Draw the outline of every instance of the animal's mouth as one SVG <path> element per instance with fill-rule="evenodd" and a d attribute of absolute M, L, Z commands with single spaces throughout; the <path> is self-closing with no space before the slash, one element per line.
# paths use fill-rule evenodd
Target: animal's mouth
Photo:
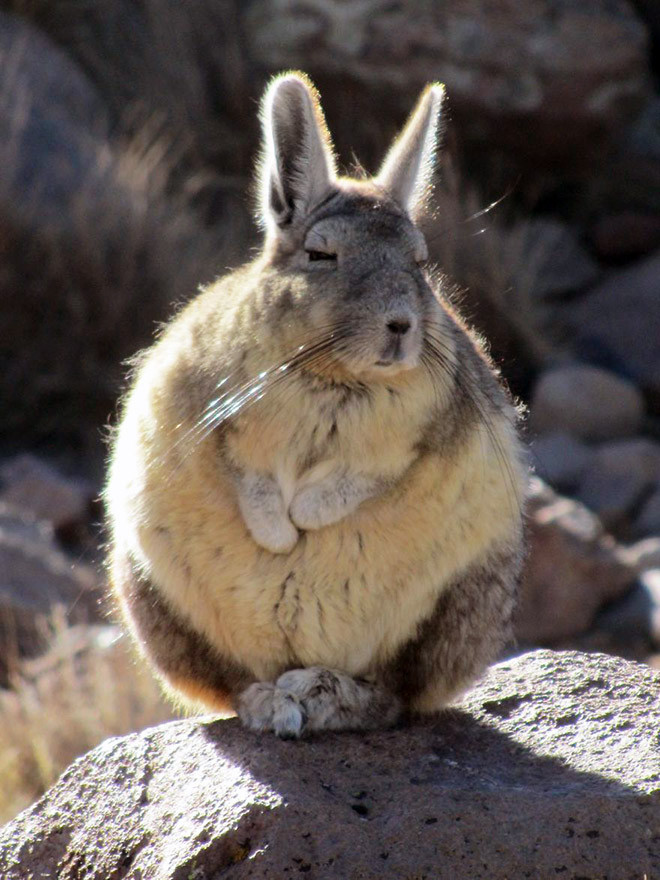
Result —
<path fill-rule="evenodd" d="M 414 338 L 397 336 L 388 340 L 374 364 L 377 367 L 384 368 L 409 369 L 417 364 L 419 352 L 419 341 L 415 334 Z"/>

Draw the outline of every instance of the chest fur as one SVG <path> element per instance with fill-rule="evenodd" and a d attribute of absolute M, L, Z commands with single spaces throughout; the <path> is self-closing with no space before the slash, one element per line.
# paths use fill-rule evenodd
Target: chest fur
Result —
<path fill-rule="evenodd" d="M 335 470 L 346 470 L 386 477 L 400 475 L 415 457 L 415 446 L 430 416 L 421 389 L 414 386 L 404 394 L 400 389 L 384 386 L 375 390 L 351 389 L 342 386 L 328 390 L 315 390 L 299 382 L 253 407 L 236 421 L 235 428 L 226 439 L 226 450 L 231 463 L 275 476 L 287 502 L 300 487 L 322 479 Z"/>

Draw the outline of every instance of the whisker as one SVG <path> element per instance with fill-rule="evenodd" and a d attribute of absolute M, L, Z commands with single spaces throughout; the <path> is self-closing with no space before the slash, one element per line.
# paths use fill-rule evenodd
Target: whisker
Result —
<path fill-rule="evenodd" d="M 195 423 L 174 440 L 168 452 L 183 447 L 190 452 L 208 437 L 210 433 L 230 418 L 235 417 L 247 408 L 262 399 L 266 393 L 271 393 L 299 370 L 320 365 L 329 360 L 333 350 L 342 339 L 348 329 L 348 325 L 335 323 L 329 327 L 331 331 L 317 338 L 313 342 L 299 345 L 283 360 L 261 371 L 258 375 L 240 383 L 227 384 L 237 371 L 233 372 L 219 380 L 214 389 L 225 388 L 224 393 L 210 400 Z"/>
<path fill-rule="evenodd" d="M 499 467 L 507 480 L 510 489 L 513 495 L 517 494 L 516 480 L 511 463 L 504 449 L 503 445 L 494 428 L 491 415 L 488 410 L 488 403 L 482 392 L 469 381 L 469 377 L 464 374 L 460 369 L 454 366 L 453 377 L 455 387 L 468 401 L 488 436 Z M 439 365 L 446 374 L 448 366 L 446 343 L 443 350 L 441 341 L 435 338 L 431 332 L 427 336 L 427 345 L 428 357 L 432 361 L 435 368 Z M 513 502 L 509 501 L 512 511 L 514 508 Z M 485 468 L 485 455 L 483 457 Z"/>

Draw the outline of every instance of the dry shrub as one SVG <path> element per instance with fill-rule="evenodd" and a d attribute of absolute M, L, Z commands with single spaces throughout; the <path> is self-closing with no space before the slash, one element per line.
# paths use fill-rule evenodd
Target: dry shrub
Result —
<path fill-rule="evenodd" d="M 168 91 L 177 111 L 170 115 L 157 101 L 138 101 L 140 88 L 148 89 L 131 65 L 138 64 L 159 79 L 139 51 L 105 58 L 106 42 L 113 39 L 107 18 L 111 4 L 70 3 L 14 4 L 17 10 L 61 24 L 55 30 L 70 37 L 69 49 L 98 55 L 101 94 L 71 58 L 23 22 L 0 17 L 0 341 L 0 406 L 4 416 L 0 437 L 32 442 L 36 436 L 78 441 L 78 427 L 97 429 L 111 414 L 120 386 L 121 362 L 152 340 L 157 326 L 171 314 L 174 305 L 191 297 L 200 283 L 209 281 L 227 266 L 244 259 L 249 223 L 249 204 L 235 183 L 217 177 L 213 191 L 214 225 L 207 223 L 194 202 L 208 185 L 209 172 L 187 159 L 195 153 L 193 126 L 184 138 L 180 108 L 195 109 L 185 75 L 180 73 L 178 90 L 167 79 L 161 83 L 163 102 Z M 109 108 L 111 82 L 120 91 L 122 81 L 136 89 L 133 103 L 120 100 L 131 126 L 113 125 Z M 68 31 L 60 19 L 75 11 L 100 17 L 99 34 L 79 45 L 80 21 Z M 170 50 L 167 63 L 177 63 Z"/>
<path fill-rule="evenodd" d="M 45 792 L 72 761 L 108 737 L 132 732 L 160 723 L 173 717 L 154 679 L 145 665 L 137 661 L 127 640 L 115 626 L 65 626 L 60 620 L 53 623 L 55 635 L 49 651 L 40 658 L 24 662 L 15 669 L 12 689 L 0 691 L 0 822 L 7 821 Z"/>
<path fill-rule="evenodd" d="M 543 307 L 538 290 L 555 242 L 538 236 L 532 222 L 516 219 L 512 190 L 505 190 L 499 198 L 489 204 L 477 188 L 466 181 L 448 152 L 443 158 L 440 178 L 433 197 L 434 215 L 424 224 L 431 258 L 457 287 L 456 298 L 462 312 L 487 339 L 495 358 L 517 393 L 525 395 L 529 381 L 552 353 L 543 330 Z"/>
<path fill-rule="evenodd" d="M 108 0 L 102 3 L 91 3 L 87 0 L 5 0 L 4 7 L 34 24 L 70 55 L 94 84 L 110 112 L 115 132 L 133 135 L 157 118 L 167 138 L 182 146 L 180 169 L 186 177 L 193 170 L 216 168 L 221 175 L 250 173 L 251 158 L 243 148 L 247 131 L 254 144 L 257 127 L 238 4 L 206 0 L 189 0 L 185 3 L 172 3 L 167 0 Z"/>

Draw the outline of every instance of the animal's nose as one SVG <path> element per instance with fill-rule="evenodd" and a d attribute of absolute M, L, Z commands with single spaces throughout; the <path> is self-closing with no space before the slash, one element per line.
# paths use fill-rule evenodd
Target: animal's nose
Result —
<path fill-rule="evenodd" d="M 410 320 L 406 318 L 397 318 L 389 321 L 386 326 L 391 333 L 397 336 L 403 336 L 408 332 L 411 326 Z"/>

